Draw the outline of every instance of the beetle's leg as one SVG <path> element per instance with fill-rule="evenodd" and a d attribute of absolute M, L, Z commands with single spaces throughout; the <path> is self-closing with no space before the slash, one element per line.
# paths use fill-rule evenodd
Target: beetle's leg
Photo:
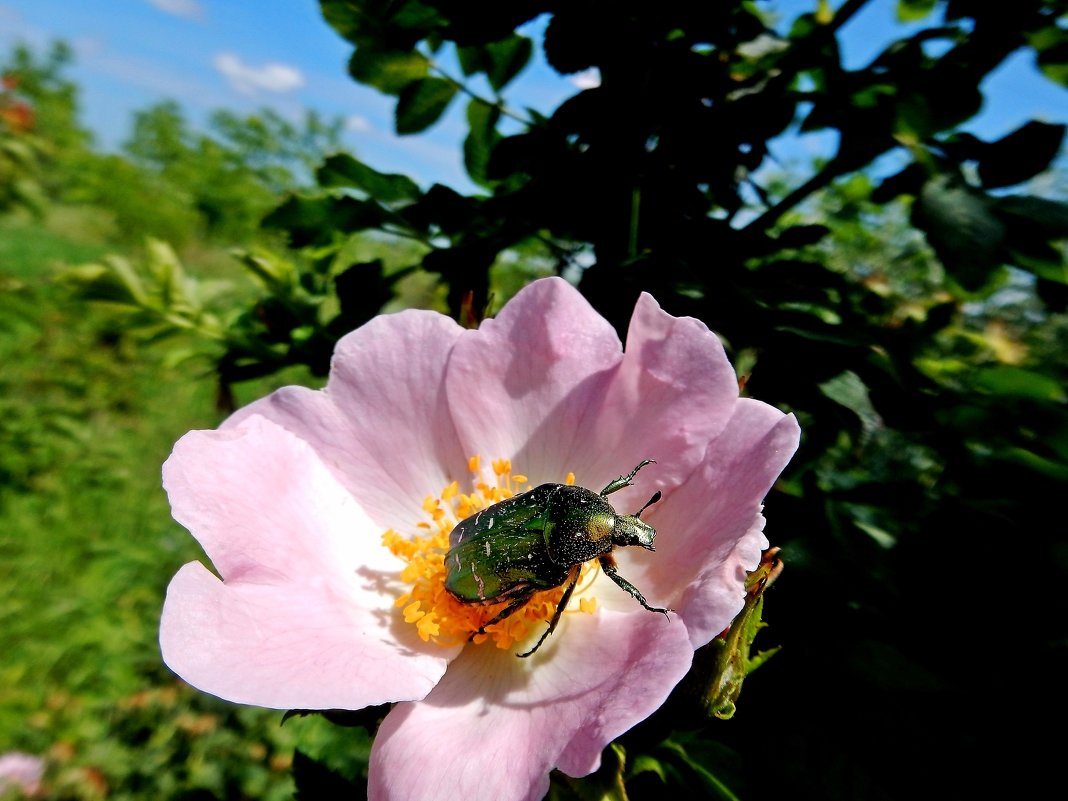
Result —
<path fill-rule="evenodd" d="M 618 574 L 614 561 L 610 555 L 604 555 L 599 560 L 602 571 L 614 582 L 622 589 L 632 596 L 646 609 L 650 611 L 663 613 L 666 617 L 668 612 L 675 611 L 669 608 L 661 608 L 650 606 L 643 595 L 635 586 Z"/>
<path fill-rule="evenodd" d="M 640 469 L 649 464 L 655 463 L 655 460 L 646 459 L 641 462 L 626 476 L 620 476 L 611 482 L 599 493 L 602 497 L 628 486 L 632 484 L 633 480 Z"/>
<path fill-rule="evenodd" d="M 566 607 L 581 574 L 581 564 L 574 566 L 571 571 L 571 579 L 566 588 L 556 609 L 548 627 L 543 633 L 535 645 L 529 651 L 516 655 L 523 658 L 530 656 L 539 648 L 544 641 L 555 629 L 561 617 L 562 613 Z"/>
<path fill-rule="evenodd" d="M 514 599 L 496 615 L 492 619 L 485 623 L 472 635 L 485 633 L 485 628 L 506 619 L 528 603 L 533 595 L 533 591 Z"/>

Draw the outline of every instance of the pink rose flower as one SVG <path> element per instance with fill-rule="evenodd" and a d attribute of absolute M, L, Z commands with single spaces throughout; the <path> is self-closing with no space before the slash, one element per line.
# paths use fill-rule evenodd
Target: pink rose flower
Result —
<path fill-rule="evenodd" d="M 6 791 L 16 789 L 23 795 L 27 797 L 34 797 L 40 793 L 45 767 L 44 761 L 39 757 L 29 754 L 18 752 L 8 752 L 0 755 L 0 795 L 5 795 Z"/>
<path fill-rule="evenodd" d="M 745 576 L 766 546 L 761 501 L 797 447 L 799 430 L 793 417 L 738 394 L 737 379 L 717 337 L 698 320 L 667 315 L 648 294 L 637 301 L 624 351 L 614 331 L 565 280 L 547 278 L 529 285 L 477 330 L 466 330 L 438 313 L 413 310 L 379 317 L 339 341 L 326 389 L 284 388 L 238 412 L 217 431 L 192 431 L 178 442 L 163 472 L 175 518 L 198 538 L 220 578 L 196 561 L 183 567 L 170 584 L 160 627 L 165 663 L 193 686 L 231 701 L 281 709 L 353 709 L 394 702 L 376 737 L 370 761 L 369 791 L 371 799 L 539 799 L 548 791 L 551 768 L 578 777 L 598 769 L 602 748 L 658 708 L 691 665 L 693 652 L 723 631 L 743 605 Z M 543 632 L 560 591 L 468 641 L 497 608 L 459 603 L 442 590 L 441 543 L 458 518 L 531 485 L 567 480 L 597 491 L 644 459 L 655 459 L 629 487 L 607 497 L 618 513 L 633 513 L 659 488 L 664 498 L 641 515 L 658 531 L 655 554 L 639 548 L 616 548 L 619 573 L 670 615 L 651 614 L 596 569 L 586 572 L 557 629 L 529 659 L 515 657 Z"/>

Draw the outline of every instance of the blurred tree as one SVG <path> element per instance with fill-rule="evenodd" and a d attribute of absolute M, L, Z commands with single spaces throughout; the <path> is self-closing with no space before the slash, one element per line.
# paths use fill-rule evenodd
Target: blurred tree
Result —
<path fill-rule="evenodd" d="M 278 194 L 307 184 L 311 177 L 311 167 L 322 161 L 328 151 L 338 148 L 342 123 L 338 120 L 326 122 L 318 115 L 309 111 L 300 127 L 268 109 L 244 117 L 228 111 L 218 111 L 211 116 L 210 133 L 196 133 L 189 125 L 178 103 L 166 100 L 135 114 L 132 133 L 124 148 L 134 164 L 159 176 L 173 187 L 172 192 L 186 196 L 205 221 L 209 235 L 227 240 L 248 241 L 257 232 L 260 219 L 276 204 Z"/>
<path fill-rule="evenodd" d="M 0 74 L 5 76 L 10 85 L 9 92 L 16 90 L 25 108 L 32 109 L 32 125 L 42 166 L 39 178 L 42 186 L 49 196 L 57 196 L 92 142 L 91 134 L 78 121 L 78 88 L 64 74 L 73 57 L 70 47 L 62 42 L 55 42 L 43 56 L 39 56 L 30 47 L 20 44 L 15 46 L 10 53 L 0 64 Z"/>
<path fill-rule="evenodd" d="M 39 213 L 42 201 L 39 163 L 43 147 L 33 131 L 35 120 L 33 107 L 18 94 L 18 80 L 17 76 L 0 74 L 0 213 L 16 208 L 24 208 Z"/>
<path fill-rule="evenodd" d="M 226 110 L 217 111 L 211 115 L 210 129 L 214 135 L 234 156 L 235 161 L 253 170 L 268 187 L 278 193 L 290 190 L 298 186 L 309 186 L 313 181 L 314 171 L 328 154 L 342 149 L 341 136 L 345 123 L 339 118 L 327 120 L 313 110 L 306 110 L 302 123 L 299 127 L 271 109 L 265 108 L 254 114 L 242 116 Z"/>

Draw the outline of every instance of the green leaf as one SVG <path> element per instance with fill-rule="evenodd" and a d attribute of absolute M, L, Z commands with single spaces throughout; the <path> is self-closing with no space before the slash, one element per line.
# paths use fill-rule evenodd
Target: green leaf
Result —
<path fill-rule="evenodd" d="M 1029 42 L 1037 53 L 1036 63 L 1040 70 L 1051 80 L 1063 86 L 1068 87 L 1068 31 L 1056 25 L 1050 25 L 1036 31 L 1028 36 Z"/>
<path fill-rule="evenodd" d="M 389 203 L 404 200 L 417 200 L 422 194 L 417 184 L 406 176 L 398 174 L 388 174 L 379 172 L 348 154 L 340 153 L 328 157 L 317 172 L 317 180 L 322 187 L 353 187 L 361 190 L 380 202 Z"/>
<path fill-rule="evenodd" d="M 325 20 L 343 37 L 354 42 L 361 28 L 361 14 L 357 7 L 348 0 L 320 0 L 320 10 Z"/>
<path fill-rule="evenodd" d="M 666 741 L 663 745 L 663 749 L 677 758 L 684 766 L 690 770 L 703 786 L 706 797 L 718 799 L 722 801 L 741 801 L 722 780 L 707 767 L 709 761 L 699 754 L 692 754 L 676 739 Z"/>
<path fill-rule="evenodd" d="M 400 92 L 395 114 L 395 127 L 398 134 L 413 134 L 423 131 L 435 123 L 441 116 L 458 91 L 458 87 L 451 81 L 435 77 L 427 77 L 410 83 Z"/>
<path fill-rule="evenodd" d="M 488 65 L 486 72 L 490 83 L 495 91 L 500 92 L 528 63 L 533 51 L 531 40 L 525 37 L 513 34 L 511 37 L 497 42 L 493 42 L 486 46 Z"/>
<path fill-rule="evenodd" d="M 882 422 L 870 399 L 868 388 L 860 377 L 854 372 L 850 370 L 846 370 L 829 380 L 818 385 L 819 389 L 825 396 L 855 413 L 860 420 L 866 433 L 870 433 L 881 427 Z"/>
<path fill-rule="evenodd" d="M 995 199 L 994 204 L 999 215 L 1008 220 L 1024 222 L 1041 236 L 1050 239 L 1061 239 L 1068 238 L 1068 203 L 1030 196 L 1012 195 Z"/>
<path fill-rule="evenodd" d="M 985 188 L 996 188 L 1014 185 L 1027 180 L 1045 170 L 1059 152 L 1066 130 L 1066 125 L 1044 123 L 1032 120 L 1006 136 L 984 148 L 978 171 Z"/>
<path fill-rule="evenodd" d="M 1068 401 L 1068 395 L 1060 382 L 1046 375 L 1018 367 L 1006 366 L 995 366 L 977 370 L 974 379 L 975 386 L 980 390 L 992 394 L 1041 401 L 1061 403 Z"/>
<path fill-rule="evenodd" d="M 925 18 L 931 13 L 937 4 L 937 0 L 898 0 L 896 8 L 897 19 L 902 22 L 915 22 Z"/>
<path fill-rule="evenodd" d="M 436 3 L 426 4 L 417 0 L 404 0 L 398 3 L 394 0 L 386 0 L 385 4 L 389 11 L 389 22 L 391 26 L 398 30 L 407 32 L 411 36 L 421 39 L 428 38 L 435 28 L 445 25 L 447 21 L 435 7 Z"/>
<path fill-rule="evenodd" d="M 349 71 L 353 78 L 360 82 L 371 86 L 386 94 L 396 95 L 400 93 L 413 82 L 425 78 L 429 71 L 430 60 L 416 50 L 406 50 L 400 51 L 379 49 L 366 45 L 360 45 L 349 61 Z"/>
<path fill-rule="evenodd" d="M 288 231 L 293 247 L 328 245 L 344 234 L 366 229 L 379 228 L 391 219 L 390 214 L 373 200 L 361 200 L 351 197 L 316 196 L 291 196 L 263 220 L 264 226 Z"/>
<path fill-rule="evenodd" d="M 463 144 L 465 166 L 470 178 L 481 185 L 488 185 L 487 168 L 493 147 L 501 137 L 495 128 L 500 117 L 500 109 L 477 98 L 468 103 L 467 116 L 469 132 Z"/>
<path fill-rule="evenodd" d="M 1003 260 L 1003 249 L 1006 233 L 1005 226 L 993 213 L 990 199 L 966 186 L 953 176 L 938 175 L 925 184 L 913 209 L 913 223 L 925 233 L 928 241 L 947 270 L 967 289 L 974 290 L 984 285 Z"/>
<path fill-rule="evenodd" d="M 642 773 L 652 773 L 659 777 L 662 783 L 667 783 L 667 773 L 661 761 L 655 757 L 647 754 L 641 754 L 636 757 L 628 773 L 631 778 Z"/>
<path fill-rule="evenodd" d="M 1059 482 L 1068 482 L 1068 465 L 1046 458 L 1026 449 L 1018 447 L 1009 447 L 1000 452 L 999 456 L 1006 461 L 1021 466 Z"/>
<path fill-rule="evenodd" d="M 480 72 L 485 73 L 494 90 L 499 93 L 528 63 L 533 51 L 532 42 L 527 38 L 514 33 L 507 38 L 486 44 L 458 48 L 458 56 L 464 75 L 470 75 Z"/>

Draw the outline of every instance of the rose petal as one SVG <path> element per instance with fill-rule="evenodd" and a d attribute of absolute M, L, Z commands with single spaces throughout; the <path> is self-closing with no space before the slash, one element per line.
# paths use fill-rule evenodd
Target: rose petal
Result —
<path fill-rule="evenodd" d="M 392 603 L 400 590 L 392 585 L 400 565 L 381 545 L 367 546 L 381 534 L 307 444 L 280 427 L 260 417 L 248 417 L 241 425 L 216 432 L 190 432 L 179 442 L 163 471 L 175 518 L 196 536 L 225 580 L 224 584 L 197 562 L 185 566 L 172 581 L 163 610 L 160 639 L 165 662 L 194 686 L 230 700 L 278 708 L 357 708 L 386 701 L 423 697 L 436 682 L 455 652 L 421 644 L 413 628 L 398 620 Z"/>
<path fill-rule="evenodd" d="M 251 414 L 263 415 L 308 441 L 380 528 L 409 529 L 416 521 L 425 495 L 438 493 L 449 482 L 467 475 L 466 459 L 470 454 L 460 446 L 444 394 L 444 378 L 451 351 L 464 332 L 456 323 L 438 313 L 411 310 L 378 317 L 343 338 L 337 345 L 327 386 L 323 392 L 291 387 L 280 390 L 235 413 L 225 425 L 236 425 Z"/>
<path fill-rule="evenodd" d="M 650 600 L 669 601 L 689 627 L 695 648 L 719 634 L 742 606 L 745 572 L 754 569 L 766 544 L 760 512 L 763 499 L 797 448 L 800 431 L 795 419 L 753 399 L 739 399 L 729 424 L 709 446 L 704 462 L 690 478 L 644 516 L 658 530 L 656 553 L 646 560 L 620 550 L 620 571 L 638 585 Z"/>
<path fill-rule="evenodd" d="M 521 660 L 508 652 L 486 646 L 467 649 L 452 665 L 440 684 L 423 702 L 399 704 L 384 720 L 372 750 L 369 778 L 369 799 L 404 801 L 429 798 L 462 798 L 466 801 L 541 799 L 549 788 L 549 769 L 556 767 L 573 776 L 585 775 L 598 767 L 602 750 L 611 741 L 653 712 L 687 671 L 693 657 L 683 625 L 640 610 L 641 614 L 604 613 L 566 615 L 559 628 L 532 658 Z"/>
<path fill-rule="evenodd" d="M 664 312 L 650 295 L 643 293 L 636 304 L 628 332 L 625 354 L 585 432 L 589 444 L 573 467 L 580 484 L 599 489 L 618 474 L 627 472 L 642 459 L 657 459 L 657 466 L 646 468 L 634 486 L 611 497 L 616 510 L 633 513 L 652 493 L 653 487 L 670 488 L 682 482 L 703 458 L 708 443 L 721 432 L 729 419 L 738 396 L 737 378 L 718 337 L 701 322 L 689 317 L 676 318 Z"/>
<path fill-rule="evenodd" d="M 568 282 L 557 278 L 540 280 L 521 290 L 495 318 L 486 320 L 474 335 L 460 340 L 453 351 L 446 383 L 447 395 L 461 441 L 469 454 L 478 453 L 487 459 L 512 458 L 515 466 L 535 482 L 562 480 L 562 472 L 592 445 L 587 431 L 591 411 L 598 405 L 611 371 L 621 360 L 621 346 L 613 329 Z"/>

